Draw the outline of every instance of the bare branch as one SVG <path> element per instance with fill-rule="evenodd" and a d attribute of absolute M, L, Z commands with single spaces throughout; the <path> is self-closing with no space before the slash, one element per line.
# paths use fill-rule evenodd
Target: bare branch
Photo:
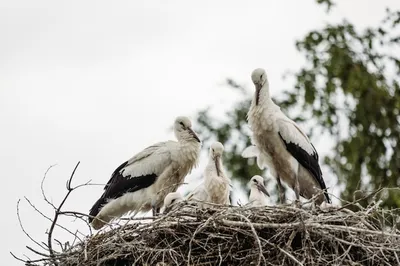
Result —
<path fill-rule="evenodd" d="M 46 202 L 54 209 L 56 209 L 55 205 L 51 202 L 48 199 L 45 193 L 44 186 L 44 182 L 47 176 L 47 174 L 50 170 L 51 169 L 55 166 L 57 165 L 55 164 L 53 165 L 51 165 L 46 171 L 42 179 L 41 184 L 41 189 L 42 195 L 45 201 Z"/>
<path fill-rule="evenodd" d="M 24 197 L 24 198 L 33 209 L 43 217 L 49 221 L 52 222 L 53 220 L 38 209 L 36 207 L 28 198 Z M 74 236 L 75 234 L 71 231 L 65 227 L 61 225 L 57 224 L 55 225 L 67 232 Z"/>
<path fill-rule="evenodd" d="M 58 207 L 55 212 L 54 218 L 49 231 L 48 236 L 48 244 L 50 256 L 53 261 L 53 263 L 57 266 L 59 265 L 55 259 L 54 252 L 54 250 L 52 248 L 52 235 L 59 216 L 59 213 L 62 207 L 73 190 L 71 187 L 71 183 L 74 176 L 76 170 L 80 163 L 81 162 L 78 162 L 75 167 L 68 181 L 66 186 L 68 191 L 64 198 Z"/>
<path fill-rule="evenodd" d="M 20 198 L 17 202 L 17 216 L 19 223 L 20 227 L 23 232 L 30 240 L 41 248 L 45 250 L 47 250 L 47 248 L 42 245 L 31 237 L 26 231 L 22 223 L 22 221 L 20 215 L 19 207 L 21 199 L 20 201 Z"/>

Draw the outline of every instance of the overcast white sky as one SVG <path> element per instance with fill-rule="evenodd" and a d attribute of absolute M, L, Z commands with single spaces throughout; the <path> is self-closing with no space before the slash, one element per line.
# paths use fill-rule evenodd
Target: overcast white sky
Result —
<path fill-rule="evenodd" d="M 30 244 L 19 228 L 15 212 L 17 200 L 26 196 L 51 215 L 51 210 L 41 201 L 40 184 L 44 171 L 52 164 L 58 164 L 49 174 L 46 189 L 55 203 L 59 202 L 65 191 L 65 182 L 77 161 L 82 161 L 74 182 L 81 183 L 91 179 L 97 183 L 105 183 L 118 165 L 153 142 L 174 138 L 167 130 L 177 115 L 193 116 L 198 109 L 211 105 L 221 109 L 235 99 L 221 84 L 227 76 L 250 86 L 250 73 L 254 68 L 262 67 L 267 70 L 274 95 L 291 85 L 282 80 L 283 72 L 298 69 L 304 59 L 295 51 L 294 42 L 310 30 L 321 27 L 328 21 L 338 21 L 345 17 L 360 28 L 377 23 L 383 17 L 385 6 L 400 9 L 399 0 L 356 1 L 340 0 L 333 13 L 327 16 L 323 7 L 317 5 L 314 0 L 256 1 L 213 0 L 197 2 L 191 1 L 29 1 L 0 1 L 0 165 L 2 180 L 1 200 L 4 216 L 1 220 L 2 240 L 1 256 L 3 265 L 21 265 L 9 256 L 9 250 L 19 255 L 27 252 L 25 245 Z M 86 213 L 102 191 L 102 187 L 90 187 L 77 192 L 67 204 L 67 208 Z M 23 205 L 20 210 L 27 229 L 34 238 L 45 240 L 45 230 L 50 224 Z M 322 155 L 327 153 L 323 144 L 313 139 Z"/>

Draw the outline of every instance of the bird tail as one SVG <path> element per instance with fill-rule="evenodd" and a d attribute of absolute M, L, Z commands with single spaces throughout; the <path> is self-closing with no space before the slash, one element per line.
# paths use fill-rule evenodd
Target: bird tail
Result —
<path fill-rule="evenodd" d="M 111 221 L 111 218 L 109 217 L 96 217 L 92 220 L 91 224 L 92 226 L 95 230 L 99 230 L 100 229 L 110 221 Z"/>
<path fill-rule="evenodd" d="M 89 218 L 88 220 L 92 227 L 97 230 L 104 226 L 108 221 L 104 221 L 106 220 L 103 218 L 97 217 L 102 208 L 106 202 L 106 200 L 104 197 L 100 197 L 95 203 L 92 207 L 89 212 Z"/>
<path fill-rule="evenodd" d="M 325 198 L 327 203 L 331 204 L 332 202 L 330 198 L 326 187 L 323 191 L 324 193 Z"/>

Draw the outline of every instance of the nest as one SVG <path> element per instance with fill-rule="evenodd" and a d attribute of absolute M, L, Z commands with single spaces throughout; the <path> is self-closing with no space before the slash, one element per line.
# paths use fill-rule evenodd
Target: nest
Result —
<path fill-rule="evenodd" d="M 67 252 L 56 254 L 44 264 L 56 264 L 66 266 L 80 265 L 95 266 L 105 265 L 109 266 L 136 265 L 400 265 L 400 233 L 394 211 L 386 211 L 373 207 L 356 212 L 344 209 L 327 210 L 298 208 L 286 205 L 262 207 L 233 207 L 213 205 L 204 209 L 185 203 L 180 203 L 179 207 L 165 215 L 161 215 L 154 219 L 150 217 L 140 221 L 134 221 L 105 232 L 99 232 L 73 247 Z"/>

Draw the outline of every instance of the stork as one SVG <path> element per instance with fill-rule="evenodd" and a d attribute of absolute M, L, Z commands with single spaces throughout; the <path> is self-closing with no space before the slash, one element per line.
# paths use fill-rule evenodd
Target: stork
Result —
<path fill-rule="evenodd" d="M 204 171 L 204 182 L 199 185 L 192 193 L 188 195 L 187 199 L 194 199 L 198 201 L 211 203 L 218 204 L 229 204 L 229 197 L 231 185 L 230 180 L 225 174 L 223 168 L 221 156 L 222 156 L 224 149 L 223 143 L 218 142 L 214 142 L 210 148 L 209 156 L 209 160 L 207 165 Z M 200 206 L 204 206 L 207 204 L 199 203 Z"/>
<path fill-rule="evenodd" d="M 148 147 L 134 156 L 130 159 L 119 166 L 113 173 L 110 179 L 104 188 L 103 194 L 96 202 L 91 209 L 89 215 L 89 221 L 92 225 L 94 229 L 99 229 L 111 220 L 119 217 L 130 211 L 136 212 L 153 210 L 153 215 L 158 213 L 163 203 L 164 198 L 168 193 L 176 191 L 183 181 L 185 177 L 197 164 L 201 146 L 201 142 L 199 138 L 193 130 L 191 122 L 187 117 L 180 116 L 175 119 L 174 126 L 174 132 L 178 141 L 172 141 L 160 142 Z"/>
<path fill-rule="evenodd" d="M 178 192 L 170 192 L 164 199 L 164 209 L 163 213 L 165 214 L 176 208 L 178 203 L 183 201 L 183 199 L 182 195 Z"/>
<path fill-rule="evenodd" d="M 254 175 L 251 179 L 249 183 L 250 187 L 250 189 L 249 204 L 252 206 L 263 206 L 267 205 L 267 200 L 266 196 L 270 196 L 266 189 L 264 185 L 264 178 L 258 175 Z"/>
<path fill-rule="evenodd" d="M 330 200 L 318 161 L 318 154 L 315 148 L 306 135 L 295 122 L 288 118 L 273 101 L 270 96 L 269 86 L 267 76 L 264 69 L 258 68 L 253 71 L 251 77 L 255 87 L 255 93 L 249 110 L 247 116 L 249 125 L 253 133 L 252 140 L 256 146 L 247 151 L 247 158 L 252 152 L 257 158 L 257 162 L 263 165 L 267 165 L 271 170 L 271 174 L 274 175 L 280 188 L 281 204 L 284 198 L 282 188 L 281 179 L 295 191 L 297 204 L 301 195 L 302 196 L 309 199 L 316 195 L 316 203 L 321 204 L 324 200 L 330 204 Z"/>

